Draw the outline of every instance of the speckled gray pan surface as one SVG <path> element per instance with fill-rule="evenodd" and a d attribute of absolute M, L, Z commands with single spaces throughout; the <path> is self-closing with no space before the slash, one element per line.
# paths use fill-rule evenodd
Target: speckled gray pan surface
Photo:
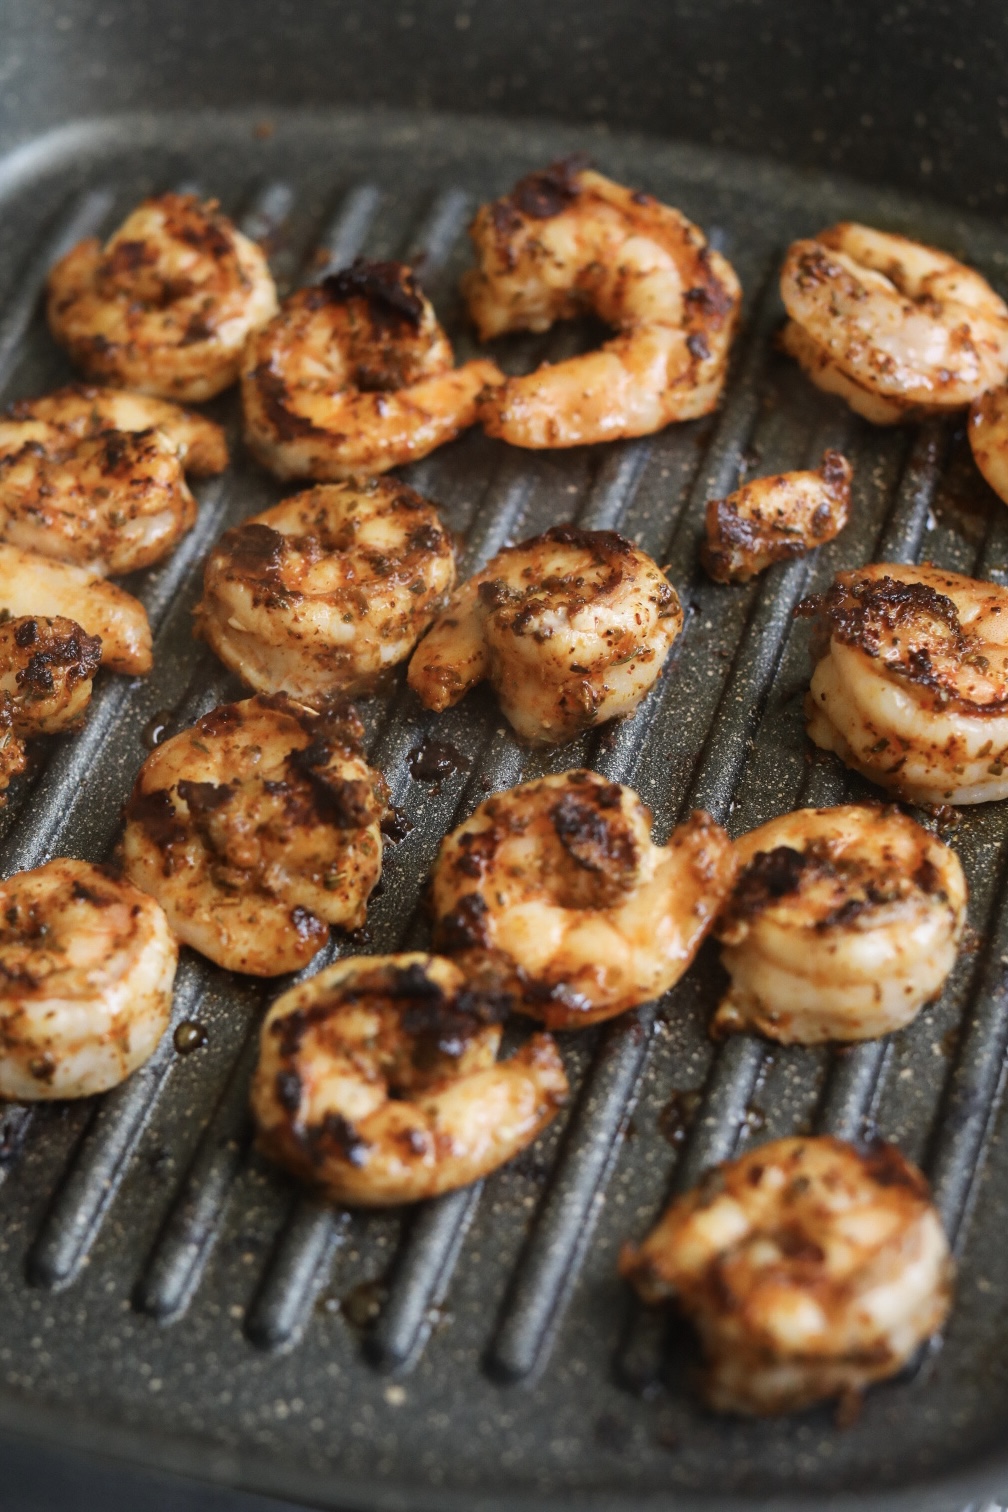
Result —
<path fill-rule="evenodd" d="M 1008 1157 L 999 1094 L 1008 1028 L 1005 812 L 999 804 L 967 812 L 949 833 L 970 878 L 972 937 L 942 999 L 893 1040 L 845 1052 L 775 1048 L 743 1035 L 716 1049 L 704 1028 L 718 989 L 713 953 L 662 1003 L 562 1042 L 575 1093 L 567 1114 L 523 1157 L 479 1186 L 405 1214 L 349 1215 L 326 1209 L 250 1151 L 244 1101 L 257 1025 L 274 990 L 184 958 L 175 1017 L 205 1025 L 207 1046 L 183 1057 L 168 1039 L 146 1069 L 103 1100 L 0 1113 L 0 1427 L 334 1507 L 423 1509 L 828 1507 L 948 1509 L 1008 1483 Z M 973 472 L 961 426 L 875 431 L 812 389 L 772 345 L 780 315 L 775 274 L 786 242 L 840 216 L 857 216 L 942 244 L 976 263 L 1005 290 L 1008 235 L 942 208 L 693 148 L 493 120 L 361 114 L 208 116 L 188 113 L 68 127 L 0 161 L 0 371 L 6 399 L 38 392 L 70 376 L 39 318 L 38 294 L 49 260 L 76 237 L 111 226 L 142 192 L 186 184 L 212 194 L 267 246 L 285 287 L 363 252 L 413 257 L 462 352 L 472 350 L 456 294 L 471 208 L 529 168 L 587 144 L 601 167 L 684 208 L 736 264 L 746 291 L 745 320 L 723 409 L 644 441 L 554 455 L 521 454 L 474 433 L 408 472 L 459 533 L 470 569 L 501 545 L 563 520 L 623 529 L 665 564 L 689 609 L 687 627 L 660 682 L 632 722 L 543 757 L 520 749 L 483 693 L 437 720 L 400 687 L 362 704 L 372 749 L 413 829 L 388 852 L 382 890 L 370 909 L 367 950 L 425 941 L 422 889 L 441 837 L 491 789 L 586 761 L 641 790 L 663 838 L 684 811 L 703 805 L 738 832 L 800 803 L 836 801 L 868 790 L 806 745 L 802 725 L 808 630 L 791 609 L 841 568 L 876 558 L 923 559 L 1008 582 L 1008 513 Z M 881 1133 L 926 1167 L 961 1262 L 959 1298 L 945 1338 L 906 1376 L 870 1393 L 857 1423 L 841 1430 L 826 1409 L 775 1422 L 720 1421 L 701 1411 L 689 1389 L 684 1341 L 635 1306 L 614 1272 L 620 1241 L 644 1233 L 670 1192 L 742 1145 L 802 1129 Z M 146 681 L 101 680 L 85 732 L 48 748 L 2 814 L 0 862 L 6 872 L 56 854 L 107 857 L 153 720 L 175 730 L 237 690 L 189 633 L 202 556 L 222 529 L 280 496 L 236 444 L 232 470 L 200 488 L 200 522 L 172 559 L 135 581 L 156 629 L 156 668 Z M 704 500 L 748 476 L 806 464 L 839 444 L 856 466 L 852 522 L 834 543 L 744 589 L 713 586 L 696 568 Z M 501 342 L 500 359 L 514 369 L 573 351 L 583 332 Z M 409 756 L 432 733 L 465 757 L 436 786 L 410 777 Z M 211 407 L 237 435 L 237 406 L 230 395 Z"/>

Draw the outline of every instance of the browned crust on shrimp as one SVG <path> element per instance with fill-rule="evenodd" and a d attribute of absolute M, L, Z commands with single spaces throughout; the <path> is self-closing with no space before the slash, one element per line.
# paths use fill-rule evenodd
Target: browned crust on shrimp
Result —
<path fill-rule="evenodd" d="M 794 559 L 834 538 L 847 525 L 853 469 L 840 452 L 827 449 L 817 471 L 790 472 L 756 480 L 723 499 L 709 500 L 705 520 L 706 538 L 701 548 L 701 561 L 711 577 L 720 582 L 746 582 L 773 563 Z"/>

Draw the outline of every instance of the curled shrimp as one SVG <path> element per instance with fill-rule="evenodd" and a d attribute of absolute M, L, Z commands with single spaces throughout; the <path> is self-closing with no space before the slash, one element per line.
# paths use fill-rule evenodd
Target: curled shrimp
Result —
<path fill-rule="evenodd" d="M 650 195 L 624 187 L 570 160 L 524 178 L 507 196 L 481 208 L 470 229 L 479 267 L 465 276 L 462 288 L 481 340 L 516 330 L 544 331 L 557 320 L 591 312 L 618 332 L 600 350 L 509 379 L 483 397 L 480 414 L 487 432 L 520 447 L 557 448 L 650 434 L 671 422 L 703 416 L 716 407 L 724 384 L 729 350 L 738 318 L 741 290 L 733 269 L 691 222 Z"/>
<path fill-rule="evenodd" d="M 455 367 L 451 345 L 409 267 L 393 262 L 368 263 L 359 259 L 352 266 L 288 297 L 276 318 L 249 343 L 243 369 L 242 395 L 246 441 L 255 456 L 278 477 L 335 480 L 377 472 L 426 456 L 476 422 L 478 395 L 503 379 L 495 364 L 483 358 Z"/>
<path fill-rule="evenodd" d="M 196 522 L 197 506 L 186 482 L 175 445 L 158 430 L 136 432 L 106 431 L 93 438 L 79 441 L 68 455 L 50 456 L 41 442 L 28 441 L 17 451 L 0 456 L 0 536 L 21 548 L 104 573 L 120 574 L 151 565 L 165 555 Z"/>
<path fill-rule="evenodd" d="M 521 998 L 521 1009 L 553 1029 L 578 1027 L 617 1015 L 666 991 L 686 972 L 730 889 L 737 864 L 728 834 L 700 811 L 675 830 L 664 847 L 651 840 L 651 814 L 634 791 L 584 769 L 536 779 L 490 798 L 442 842 L 431 883 L 436 949 L 474 961 L 488 953 Z"/>
<path fill-rule="evenodd" d="M 793 559 L 834 538 L 845 527 L 849 511 L 852 475 L 850 463 L 836 450 L 826 450 L 818 469 L 791 472 L 754 480 L 723 499 L 710 499 L 706 511 L 706 539 L 701 549 L 701 561 L 711 577 L 720 582 L 746 582 L 773 563 Z"/>
<path fill-rule="evenodd" d="M 88 636 L 79 625 L 69 619 L 23 616 L 0 622 L 0 694 L 10 703 L 18 732 L 28 735 L 48 734 L 74 728 L 80 723 L 89 702 L 92 680 L 100 662 L 101 644 L 97 637 Z"/>
<path fill-rule="evenodd" d="M 352 929 L 363 924 L 368 897 L 380 876 L 382 848 L 380 822 L 387 806 L 384 780 L 359 755 L 360 724 L 352 715 L 317 714 L 281 694 L 220 706 L 154 750 L 142 766 L 126 808 L 123 860 L 129 878 L 160 901 L 177 936 L 225 968 L 265 977 L 297 969 L 309 961 L 328 938 L 330 924 Z"/>
<path fill-rule="evenodd" d="M 456 703 L 477 684 L 488 677 L 506 717 L 521 737 L 542 744 L 565 742 L 603 721 L 631 714 L 658 677 L 671 647 L 683 627 L 683 612 L 674 589 L 650 557 L 618 533 L 558 526 L 531 540 L 503 550 L 458 589 L 412 657 L 407 679 L 426 707 L 440 712 Z"/>
<path fill-rule="evenodd" d="M 143 394 L 94 385 L 72 384 L 49 394 L 11 403 L 0 417 L 0 457 L 17 452 L 28 442 L 36 444 L 51 460 L 64 460 L 73 454 L 79 442 L 94 440 L 106 431 L 135 432 L 156 430 L 172 444 L 186 473 L 199 477 L 222 472 L 228 464 L 228 450 L 223 427 L 205 417 L 172 403 Z"/>
<path fill-rule="evenodd" d="M 1008 797 L 1008 589 L 934 567 L 879 563 L 839 574 L 826 594 L 804 601 L 797 612 L 816 618 L 811 651 L 816 664 L 806 701 L 807 729 L 812 740 L 879 785 L 915 802 L 971 804 Z"/>
<path fill-rule="evenodd" d="M 455 580 L 453 542 L 432 504 L 398 480 L 382 479 L 319 486 L 297 495 L 229 530 L 210 554 L 205 570 L 203 598 L 196 612 L 198 632 L 230 669 L 258 692 L 283 691 L 311 705 L 338 692 L 355 693 L 373 686 L 381 674 L 407 658 Z"/>
<path fill-rule="evenodd" d="M 95 237 L 81 242 L 56 263 L 49 276 L 47 312 L 51 333 L 88 377 L 155 396 L 189 402 L 205 401 L 232 384 L 238 377 L 242 353 L 249 334 L 272 317 L 277 309 L 276 292 L 263 252 L 221 213 L 215 201 L 200 202 L 196 196 L 169 193 L 142 202 L 103 247 Z"/>
<path fill-rule="evenodd" d="M 695 1189 L 674 1201 L 641 1246 L 624 1245 L 618 1268 L 649 1304 L 673 1299 L 697 1329 L 705 1359 L 702 1386 L 707 1403 L 717 1411 L 762 1415 L 794 1411 L 825 1399 L 848 1396 L 897 1372 L 945 1319 L 950 1307 L 954 1268 L 947 1241 L 923 1176 L 892 1146 L 879 1144 L 863 1149 L 826 1137 L 783 1139 L 763 1145 L 710 1171 Z"/>
<path fill-rule="evenodd" d="M 712 1031 L 724 1033 L 751 1027 L 783 1043 L 862 1040 L 890 1032 L 910 1022 L 925 1003 L 937 996 L 954 964 L 965 924 L 967 889 L 957 854 L 895 808 L 863 804 L 796 811 L 761 826 L 735 842 L 742 871 L 715 928 L 731 984 L 715 1015 Z"/>
<path fill-rule="evenodd" d="M 25 1100 L 83 1097 L 102 1092 L 118 1083 L 150 1057 L 169 1022 L 178 948 L 161 907 L 133 885 L 83 861 L 60 858 L 0 881 L 0 1097 Z"/>
<path fill-rule="evenodd" d="M 1008 383 L 989 390 L 974 400 L 969 414 L 968 433 L 973 456 L 982 475 L 1002 501 L 1008 502 Z"/>
<path fill-rule="evenodd" d="M 78 624 L 68 619 L 26 615 L 0 622 L 0 793 L 25 765 L 24 739 L 33 736 L 71 730 L 80 725 L 90 700 L 93 679 L 101 657 L 101 641 L 86 634 Z"/>
<path fill-rule="evenodd" d="M 122 589 L 88 568 L 68 564 L 0 542 L 0 610 L 14 617 L 37 615 L 74 620 L 87 634 L 101 640 L 101 664 L 116 672 L 139 676 L 150 671 L 152 664 L 152 643 L 150 627 L 142 604 Z"/>
<path fill-rule="evenodd" d="M 508 998 L 468 980 L 452 962 L 429 954 L 408 954 L 344 959 L 282 995 L 271 1008 L 262 1028 L 260 1058 L 250 1093 L 262 1149 L 305 1179 L 321 1187 L 335 1200 L 360 1207 L 421 1200 L 473 1182 L 515 1156 L 550 1123 L 567 1097 L 568 1083 L 555 1043 L 547 1034 L 536 1034 L 503 1063 L 496 1060 Z"/>
<path fill-rule="evenodd" d="M 844 222 L 790 246 L 781 271 L 781 292 L 790 320 L 782 336 L 784 346 L 818 387 L 842 396 L 855 411 L 878 424 L 965 407 L 980 394 L 1003 381 L 1008 373 L 1008 309 L 982 276 L 944 252 L 855 223 Z"/>

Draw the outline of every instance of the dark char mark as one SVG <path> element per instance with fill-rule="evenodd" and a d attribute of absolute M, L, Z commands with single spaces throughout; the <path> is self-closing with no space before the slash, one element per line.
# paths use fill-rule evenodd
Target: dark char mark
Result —
<path fill-rule="evenodd" d="M 580 190 L 578 175 L 589 166 L 589 158 L 579 154 L 570 156 L 522 178 L 499 204 L 533 219 L 549 219 L 564 210 L 578 197 Z"/>
<path fill-rule="evenodd" d="M 606 789 L 589 788 L 590 799 L 568 791 L 550 810 L 550 816 L 559 839 L 566 852 L 579 865 L 593 872 L 608 875 L 631 872 L 636 863 L 636 849 L 632 835 L 626 825 L 613 825 L 601 810 L 607 808 L 618 809 L 620 801 L 620 787 L 611 783 Z"/>
<path fill-rule="evenodd" d="M 315 736 L 306 747 L 291 754 L 290 763 L 294 769 L 309 780 L 320 812 L 328 822 L 340 829 L 354 829 L 368 825 L 372 816 L 373 796 L 369 783 L 358 779 L 345 779 L 328 767 L 334 753 L 334 746 L 322 736 Z"/>
<path fill-rule="evenodd" d="M 423 294 L 414 273 L 407 265 L 393 261 L 369 261 L 359 256 L 350 266 L 324 279 L 320 286 L 332 303 L 342 303 L 357 298 L 363 298 L 368 302 L 373 318 L 379 323 L 419 328 L 424 308 Z"/>

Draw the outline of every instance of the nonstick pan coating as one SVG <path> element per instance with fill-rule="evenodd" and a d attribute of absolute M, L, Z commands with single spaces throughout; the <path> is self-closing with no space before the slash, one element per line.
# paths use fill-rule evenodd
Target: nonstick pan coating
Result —
<path fill-rule="evenodd" d="M 146 1069 L 103 1100 L 4 1113 L 0 1122 L 0 1424 L 13 1431 L 340 1508 L 701 1507 L 951 1508 L 1007 1482 L 1008 1273 L 1003 1262 L 1008 1168 L 999 1093 L 1008 1027 L 1005 805 L 966 811 L 949 832 L 970 877 L 972 938 L 940 1002 L 893 1040 L 845 1051 L 773 1047 L 743 1035 L 715 1048 L 704 1028 L 719 983 L 712 951 L 664 1002 L 562 1043 L 576 1093 L 569 1111 L 529 1153 L 482 1184 L 405 1214 L 344 1215 L 318 1204 L 250 1150 L 245 1096 L 258 1021 L 274 991 L 184 957 L 175 1017 L 205 1025 L 208 1045 L 183 1057 L 170 1037 Z M 185 184 L 217 196 L 245 228 L 266 239 L 277 277 L 288 286 L 365 253 L 413 258 L 463 354 L 473 349 L 456 294 L 471 209 L 530 168 L 586 146 L 602 169 L 654 192 L 701 223 L 741 273 L 747 304 L 726 401 L 717 415 L 638 442 L 554 455 L 517 453 L 474 433 L 408 471 L 462 537 L 467 570 L 505 543 L 564 520 L 625 530 L 667 566 L 688 610 L 687 627 L 657 688 L 633 721 L 546 756 L 522 751 L 482 692 L 437 720 L 400 688 L 362 703 L 373 754 L 413 828 L 392 848 L 365 939 L 338 946 L 379 951 L 428 939 L 420 898 L 440 837 L 490 790 L 586 761 L 641 790 L 662 839 L 683 812 L 705 806 L 737 833 L 795 806 L 870 795 L 831 759 L 812 755 L 801 726 L 809 631 L 791 610 L 841 568 L 874 558 L 925 559 L 1008 583 L 1008 513 L 975 474 L 960 424 L 876 431 L 812 388 L 775 348 L 777 267 L 786 242 L 841 217 L 861 218 L 942 245 L 976 264 L 1004 291 L 1008 238 L 998 227 L 931 204 L 702 149 L 489 119 L 337 113 L 141 116 L 70 127 L 17 150 L 0 165 L 0 371 L 6 399 L 41 391 L 70 377 L 42 322 L 37 297 L 51 258 L 78 237 L 112 227 L 141 193 Z M 801 1129 L 883 1134 L 928 1170 L 961 1262 L 958 1302 L 945 1340 L 909 1374 L 870 1393 L 858 1423 L 840 1430 L 826 1409 L 775 1422 L 721 1421 L 701 1411 L 687 1386 L 684 1342 L 637 1308 L 614 1272 L 620 1241 L 643 1233 L 671 1191 L 741 1145 Z M 0 817 L 5 872 L 63 852 L 101 860 L 116 844 L 122 806 L 157 722 L 174 731 L 237 690 L 190 632 L 202 557 L 224 527 L 281 496 L 238 447 L 228 475 L 201 487 L 200 523 L 171 559 L 135 582 L 157 632 L 155 670 L 147 681 L 105 680 L 84 733 L 52 748 Z M 834 543 L 743 588 L 716 587 L 696 567 L 704 502 L 747 476 L 810 464 L 828 444 L 842 447 L 856 466 L 852 522 Z M 502 362 L 519 367 L 569 352 L 586 334 L 562 330 L 500 345 Z M 437 785 L 411 779 L 408 758 L 429 735 L 454 747 L 459 759 Z M 210 407 L 237 433 L 234 395 Z"/>

